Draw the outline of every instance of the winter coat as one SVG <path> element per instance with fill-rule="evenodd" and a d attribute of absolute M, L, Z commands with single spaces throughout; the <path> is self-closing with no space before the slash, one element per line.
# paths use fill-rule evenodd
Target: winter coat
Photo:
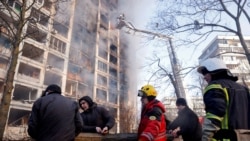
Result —
<path fill-rule="evenodd" d="M 79 112 L 77 103 L 65 97 L 60 94 L 55 93 L 51 93 L 38 99 L 33 105 L 31 115 L 28 122 L 28 132 L 30 136 L 38 141 L 73 141 L 75 137 L 79 134 L 81 130 L 83 125 L 81 117 Z"/>
<path fill-rule="evenodd" d="M 114 126 L 115 122 L 115 121 L 114 117 L 110 115 L 109 111 L 108 111 L 103 107 L 97 106 L 97 105 L 95 102 L 89 109 L 81 113 L 81 115 L 84 125 L 82 131 L 82 132 L 86 132 L 97 133 L 96 128 L 97 127 L 105 128 L 103 127 L 107 126 L 109 130 L 110 129 Z"/>
<path fill-rule="evenodd" d="M 178 127 L 180 127 L 180 131 L 176 134 L 181 135 L 182 135 L 183 140 L 186 141 L 201 141 L 202 134 L 202 130 L 201 125 L 199 122 L 198 116 L 187 106 L 185 108 L 178 112 L 178 115 L 174 121 L 169 125 L 170 130 L 173 130 L 177 128 Z"/>
<path fill-rule="evenodd" d="M 231 80 L 227 79 L 218 79 L 220 80 L 215 80 L 210 82 L 208 86 L 206 87 L 204 95 L 204 101 L 205 105 L 206 117 L 208 119 L 215 125 L 221 129 L 214 135 L 214 138 L 220 139 L 227 136 L 231 139 L 234 128 L 235 129 L 250 129 L 250 96 L 247 88 Z"/>
<path fill-rule="evenodd" d="M 164 113 L 165 111 L 164 105 L 159 101 L 155 99 L 151 101 L 144 106 L 141 113 L 141 119 L 139 124 L 138 133 L 138 140 L 141 141 L 165 141 L 167 140 L 166 135 L 166 125 Z"/>

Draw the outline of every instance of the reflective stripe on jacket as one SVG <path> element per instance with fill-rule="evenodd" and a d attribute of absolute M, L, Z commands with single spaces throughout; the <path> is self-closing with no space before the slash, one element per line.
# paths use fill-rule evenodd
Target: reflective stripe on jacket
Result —
<path fill-rule="evenodd" d="M 159 101 L 155 99 L 156 100 L 150 101 L 143 109 L 142 108 L 141 119 L 138 130 L 138 137 L 139 141 L 165 141 L 167 140 L 166 135 L 166 125 L 164 113 L 165 111 L 164 105 Z"/>

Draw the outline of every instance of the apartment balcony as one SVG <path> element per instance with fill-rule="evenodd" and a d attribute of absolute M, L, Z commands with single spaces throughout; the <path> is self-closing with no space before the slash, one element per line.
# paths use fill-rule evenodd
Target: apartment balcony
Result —
<path fill-rule="evenodd" d="M 23 74 L 18 73 L 17 76 L 18 79 L 25 82 L 30 83 L 39 83 L 40 82 L 39 78 L 37 78 Z"/>

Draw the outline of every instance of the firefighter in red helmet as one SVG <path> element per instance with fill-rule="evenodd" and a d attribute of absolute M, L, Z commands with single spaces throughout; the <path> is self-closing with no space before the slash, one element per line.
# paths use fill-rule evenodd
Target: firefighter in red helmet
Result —
<path fill-rule="evenodd" d="M 156 99 L 157 93 L 155 89 L 152 85 L 144 85 L 138 92 L 138 96 L 141 97 L 142 107 L 141 115 L 141 119 L 139 124 L 138 133 L 138 140 L 141 141 L 165 141 L 167 140 L 166 133 L 166 128 L 165 115 L 164 117 L 165 110 L 164 106 L 161 102 Z"/>

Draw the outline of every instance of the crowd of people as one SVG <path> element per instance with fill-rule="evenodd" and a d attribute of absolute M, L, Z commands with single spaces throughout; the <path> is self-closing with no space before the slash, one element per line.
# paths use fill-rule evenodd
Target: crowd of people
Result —
<path fill-rule="evenodd" d="M 141 97 L 141 113 L 137 136 L 138 141 L 165 141 L 173 140 L 168 136 L 171 135 L 175 139 L 181 137 L 183 141 L 247 141 L 250 137 L 250 95 L 247 87 L 236 82 L 238 78 L 232 74 L 223 61 L 217 58 L 209 58 L 201 63 L 197 70 L 201 74 L 202 74 L 207 83 L 207 85 L 204 90 L 203 97 L 206 112 L 203 123 L 200 123 L 197 114 L 189 107 L 185 98 L 178 98 L 176 101 L 176 106 L 178 110 L 178 116 L 172 121 L 166 120 L 166 109 L 161 101 L 157 100 L 157 90 L 151 85 L 144 85 L 138 92 L 138 96 Z M 50 141 L 54 140 L 67 141 L 73 141 L 78 134 L 82 132 L 97 133 L 104 135 L 109 133 L 109 131 L 115 124 L 115 120 L 108 110 L 102 106 L 97 105 L 89 96 L 84 96 L 79 99 L 78 103 L 67 98 L 61 95 L 61 88 L 57 85 L 53 84 L 48 86 L 42 95 L 33 105 L 28 124 L 28 132 L 31 137 L 38 141 Z M 82 111 L 80 114 L 78 106 Z"/>

